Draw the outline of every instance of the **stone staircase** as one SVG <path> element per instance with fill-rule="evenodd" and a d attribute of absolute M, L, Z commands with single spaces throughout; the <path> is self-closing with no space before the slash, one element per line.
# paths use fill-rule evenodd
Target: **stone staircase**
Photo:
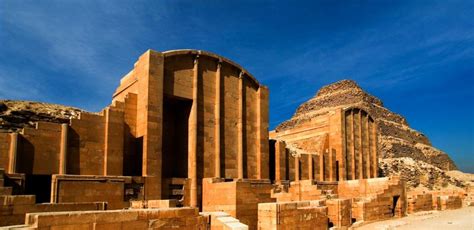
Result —
<path fill-rule="evenodd" d="M 381 196 L 385 195 L 385 196 L 395 189 L 400 187 L 402 182 L 399 177 L 391 177 L 388 184 L 384 186 L 384 189 L 378 192 L 377 192 L 376 196 Z"/>
<path fill-rule="evenodd" d="M 287 185 L 280 185 L 275 187 L 272 191 L 271 197 L 276 198 L 278 202 L 299 201 L 317 200 L 326 198 L 330 197 L 332 198 L 336 198 L 338 194 L 334 194 L 332 190 L 324 190 L 320 189 L 318 185 L 314 181 L 310 180 L 303 180 L 296 182 L 291 182 L 289 186 Z"/>
<path fill-rule="evenodd" d="M 12 195 L 13 188 L 11 187 L 4 187 L 5 177 L 5 170 L 2 168 L 0 168 L 0 196 L 3 195 Z"/>
<path fill-rule="evenodd" d="M 178 208 L 179 207 L 184 205 L 185 193 L 185 188 L 187 180 L 187 178 L 170 178 L 169 181 L 168 185 L 169 187 L 169 199 L 174 199 L 178 201 L 177 204 Z"/>

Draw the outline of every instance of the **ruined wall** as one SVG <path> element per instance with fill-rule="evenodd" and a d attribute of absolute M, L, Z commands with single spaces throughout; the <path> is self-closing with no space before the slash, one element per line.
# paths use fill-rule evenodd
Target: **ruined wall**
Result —
<path fill-rule="evenodd" d="M 206 178 L 203 182 L 203 211 L 208 212 L 212 212 L 219 211 L 228 213 L 239 220 L 243 223 L 249 226 L 250 229 L 255 229 L 257 226 L 258 203 L 271 202 L 276 200 L 270 197 L 270 193 L 272 186 L 268 181 L 254 181 L 250 180 L 225 182 L 218 179 Z"/>
<path fill-rule="evenodd" d="M 294 228 L 303 229 L 319 229 L 324 230 L 328 229 L 328 222 L 327 207 L 323 207 L 319 205 L 319 202 L 302 201 L 300 202 L 268 203 L 262 203 L 258 204 L 258 229 L 296 229 Z"/>
<path fill-rule="evenodd" d="M 242 223 L 237 219 L 224 212 L 203 212 L 199 215 L 207 216 L 209 221 L 209 229 L 212 230 L 223 230 L 238 229 L 247 230 L 248 226 Z"/>
<path fill-rule="evenodd" d="M 67 168 L 66 173 L 71 174 L 98 175 L 103 174 L 104 164 L 104 139 L 105 135 L 104 126 L 104 117 L 93 114 L 81 114 L 80 119 L 75 120 L 71 120 L 70 133 L 68 136 L 68 147 Z"/>
<path fill-rule="evenodd" d="M 121 229 L 125 230 L 132 229 L 188 229 L 205 230 L 208 226 L 206 217 L 198 215 L 198 209 L 192 208 L 172 208 L 168 209 L 140 209 L 124 210 L 102 211 L 57 212 L 43 213 L 31 213 L 26 216 L 25 226 L 29 229 Z"/>
<path fill-rule="evenodd" d="M 299 201 L 303 201 L 318 200 L 324 197 L 321 190 L 319 190 L 317 186 L 313 180 L 303 180 L 299 181 L 290 183 L 289 187 L 284 190 L 277 191 L 276 189 L 272 190 L 272 198 L 274 198 L 279 202 Z"/>
<path fill-rule="evenodd" d="M 123 112 L 118 108 L 113 106 L 105 108 L 100 114 L 82 113 L 78 119 L 72 119 L 64 131 L 61 124 L 46 122 L 38 122 L 35 128 L 25 127 L 18 135 L 17 140 L 17 147 L 12 150 L 10 135 L 4 134 L 0 135 L 0 140 L 9 144 L 1 145 L 0 150 L 0 161 L 7 170 L 8 168 L 10 173 L 23 173 L 29 175 L 49 175 L 63 173 L 89 175 L 122 175 L 123 159 Z M 8 164 L 13 156 L 14 170 L 10 170 Z M 61 159 L 62 146 L 64 146 L 64 159 Z M 60 170 L 62 160 L 64 164 L 64 171 Z M 62 137 L 64 134 L 66 138 L 63 141 Z M 11 151 L 14 155 L 9 155 Z"/>
<path fill-rule="evenodd" d="M 362 198 L 354 199 L 352 203 L 352 218 L 356 221 L 372 221 L 388 219 L 397 216 L 393 206 L 393 199 L 390 197 L 377 197 L 373 198 Z"/>
<path fill-rule="evenodd" d="M 428 211 L 433 210 L 433 198 L 432 194 L 428 193 L 424 194 L 409 194 L 407 197 L 407 213 L 409 214 L 422 211 Z"/>
<path fill-rule="evenodd" d="M 64 175 L 53 175 L 52 180 L 51 202 L 57 203 L 70 202 L 96 202 L 103 201 L 108 203 L 108 209 L 120 209 L 128 206 L 128 202 L 126 202 L 125 194 L 125 184 L 131 182 L 131 178 L 129 177 L 106 176 Z"/>
<path fill-rule="evenodd" d="M 26 213 L 43 212 L 73 211 L 90 210 L 105 210 L 106 206 L 104 203 L 94 203 L 90 202 L 86 203 L 69 203 L 53 204 L 47 203 L 39 204 L 35 204 L 35 195 L 0 195 L 0 226 L 18 225 L 24 223 Z"/>
<path fill-rule="evenodd" d="M 61 127 L 59 124 L 43 122 L 38 122 L 36 128 L 24 128 L 19 138 L 18 145 L 18 152 L 16 162 L 16 172 L 31 174 L 42 174 L 44 175 L 58 173 L 59 171 L 59 155 L 60 149 Z"/>
<path fill-rule="evenodd" d="M 328 224 L 337 227 L 348 227 L 352 225 L 352 218 L 351 220 L 352 215 L 351 211 L 352 207 L 352 200 L 350 199 L 329 199 L 325 202 L 328 209 L 328 216 L 330 224 Z"/>
<path fill-rule="evenodd" d="M 356 180 L 344 181 L 340 181 L 338 185 L 338 196 L 341 198 L 354 198 L 352 204 L 352 215 L 357 221 L 362 220 L 377 220 L 389 218 L 394 216 L 401 217 L 406 215 L 407 200 L 404 181 L 397 177 L 391 177 L 389 178 L 377 178 Z"/>
<path fill-rule="evenodd" d="M 9 133 L 0 133 L 0 168 L 2 168 L 8 170 L 9 168 L 9 154 L 11 138 Z"/>
<path fill-rule="evenodd" d="M 462 207 L 462 199 L 460 196 L 456 195 L 440 195 L 442 196 L 438 196 L 434 199 L 433 200 L 433 208 L 436 210 L 443 210 L 454 209 L 458 209 Z"/>

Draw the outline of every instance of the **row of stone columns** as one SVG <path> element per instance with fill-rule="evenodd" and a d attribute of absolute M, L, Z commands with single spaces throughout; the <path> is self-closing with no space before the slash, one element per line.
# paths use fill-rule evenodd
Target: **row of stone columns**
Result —
<path fill-rule="evenodd" d="M 221 121 L 222 123 L 221 114 L 221 104 L 223 99 L 221 98 L 222 92 L 222 77 L 221 73 L 222 65 L 222 60 L 218 60 L 216 74 L 215 89 L 216 87 L 214 112 L 215 124 L 215 137 L 214 176 L 219 178 L 222 177 L 221 172 Z M 239 93 L 238 105 L 237 140 L 237 179 L 244 179 L 244 141 L 244 129 L 243 125 L 245 117 L 244 110 L 245 103 L 244 98 L 245 91 L 244 80 L 245 71 L 240 71 L 238 79 L 238 95 Z M 262 175 L 262 170 L 261 163 L 262 159 L 260 145 L 261 128 L 258 123 L 257 134 L 258 138 L 257 145 L 257 179 L 261 179 Z M 256 101 L 257 105 L 258 115 L 261 116 L 261 107 L 260 102 L 262 95 L 261 91 L 259 89 L 258 96 Z M 197 69 L 197 61 L 195 61 L 195 69 Z M 261 122 L 261 118 L 259 117 L 256 121 Z M 194 77 L 197 80 L 197 71 Z M 193 102 L 197 99 L 193 97 Z"/>
<path fill-rule="evenodd" d="M 351 146 L 347 149 L 346 154 L 350 154 L 350 167 L 346 170 L 350 171 L 351 175 L 350 178 L 348 175 L 347 179 L 353 179 L 351 180 L 366 178 L 375 178 L 377 175 L 377 159 L 376 153 L 377 149 L 376 128 L 371 117 L 367 113 L 363 115 L 361 109 L 356 115 L 352 109 L 349 114 L 351 118 L 350 127 L 351 135 L 346 138 L 351 138 L 352 142 Z M 356 141 L 355 137 L 357 131 L 358 136 L 358 149 L 357 156 L 358 160 L 356 162 Z M 357 116 L 359 129 L 356 131 L 355 127 L 356 122 L 354 118 Z M 364 143 L 366 143 L 366 147 L 364 147 Z M 355 174 L 357 169 L 357 175 Z"/>
<path fill-rule="evenodd" d="M 337 179 L 335 173 L 330 171 L 336 171 L 336 156 L 325 148 L 325 152 L 318 155 L 307 154 L 303 154 L 298 156 L 293 157 L 294 163 L 294 175 L 295 181 L 299 181 L 301 174 L 300 170 L 301 159 L 308 159 L 304 167 L 307 167 L 307 178 L 311 180 L 328 181 L 336 181 Z M 289 173 L 290 168 L 287 168 L 285 165 L 290 158 L 287 154 L 286 143 L 283 141 L 275 141 L 275 180 L 278 181 L 284 180 L 288 180 L 291 178 L 286 178 L 285 174 Z M 317 169 L 314 168 L 315 159 L 312 158 L 316 156 L 317 158 L 316 163 L 318 164 Z M 316 179 L 314 175 L 315 170 L 318 170 L 318 176 Z"/>

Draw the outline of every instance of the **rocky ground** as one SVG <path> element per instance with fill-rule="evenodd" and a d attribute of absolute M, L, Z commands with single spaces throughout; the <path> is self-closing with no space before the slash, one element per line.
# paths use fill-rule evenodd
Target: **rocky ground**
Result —
<path fill-rule="evenodd" d="M 10 132 L 8 131 L 18 131 L 25 127 L 34 127 L 36 121 L 45 121 L 57 123 L 68 123 L 70 118 L 77 118 L 83 110 L 77 108 L 59 105 L 38 102 L 5 100 L 0 100 L 0 131 Z"/>
<path fill-rule="evenodd" d="M 463 187 L 472 180 L 470 174 L 460 175 L 464 173 L 452 174 L 446 172 L 457 169 L 455 164 L 446 153 L 433 147 L 427 137 L 422 133 L 411 128 L 404 117 L 385 108 L 382 101 L 366 92 L 353 81 L 349 80 L 343 80 L 321 88 L 313 98 L 301 105 L 291 119 L 279 125 L 275 130 L 282 131 L 294 127 L 299 123 L 307 119 L 317 116 L 331 108 L 335 108 L 351 106 L 356 106 L 361 107 L 368 111 L 377 121 L 379 138 L 378 141 L 378 146 L 380 154 L 380 176 L 399 175 L 407 180 L 408 189 L 420 188 L 437 189 L 449 187 Z"/>

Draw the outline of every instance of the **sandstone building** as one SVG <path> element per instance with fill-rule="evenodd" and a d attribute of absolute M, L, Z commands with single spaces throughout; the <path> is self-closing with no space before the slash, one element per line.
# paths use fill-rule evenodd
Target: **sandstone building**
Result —
<path fill-rule="evenodd" d="M 293 117 L 288 123 L 298 119 L 290 129 L 289 125 L 276 131 L 271 132 L 270 137 L 276 140 L 276 159 L 280 159 L 279 165 L 278 180 L 285 179 L 295 180 L 304 179 L 314 179 L 320 181 L 335 181 L 373 178 L 377 177 L 378 164 L 377 147 L 377 131 L 375 121 L 365 110 L 355 107 L 350 107 L 324 111 L 320 111 L 310 117 L 306 114 L 302 117 Z M 288 154 L 281 150 L 283 144 L 292 152 L 295 159 L 289 168 L 282 167 L 287 159 L 282 159 L 281 154 Z M 289 178 L 284 177 L 286 169 L 293 172 L 294 176 L 290 174 Z"/>
<path fill-rule="evenodd" d="M 229 60 L 211 53 L 193 50 L 170 51 L 161 53 L 150 50 L 141 56 L 133 68 L 121 81 L 113 97 L 112 103 L 99 114 L 82 113 L 79 119 L 72 119 L 69 124 L 38 123 L 37 128 L 25 128 L 21 133 L 1 134 L 0 163 L 10 174 L 19 173 L 27 175 L 25 185 L 38 182 L 33 192 L 44 201 L 62 201 L 76 201 L 74 190 L 95 180 L 108 180 L 110 185 L 97 184 L 97 190 L 105 190 L 122 196 L 124 184 L 137 184 L 142 186 L 142 194 L 129 194 L 149 199 L 169 199 L 183 194 L 185 205 L 198 206 L 201 189 L 201 179 L 207 177 L 268 179 L 268 90 L 243 68 Z M 58 188 L 51 190 L 51 183 Z M 89 175 L 97 176 L 90 179 Z"/>
<path fill-rule="evenodd" d="M 269 90 L 238 64 L 216 54 L 197 50 L 177 50 L 162 52 L 149 50 L 139 57 L 132 70 L 122 78 L 112 97 L 112 103 L 98 113 L 75 111 L 79 115 L 58 119 L 39 120 L 33 127 L 25 127 L 18 132 L 0 132 L 0 167 L 7 171 L 0 170 L 0 226 L 22 224 L 31 229 L 52 229 L 59 227 L 73 229 L 147 229 L 181 228 L 186 229 L 286 229 L 295 224 L 304 228 L 326 229 L 330 226 L 348 227 L 354 222 L 371 221 L 405 215 L 408 205 L 412 211 L 430 209 L 429 201 L 436 200 L 440 210 L 459 205 L 459 200 L 453 195 L 445 199 L 412 195 L 408 204 L 405 183 L 400 177 L 378 178 L 378 123 L 373 111 L 364 106 L 348 105 L 311 110 L 306 108 L 312 101 L 303 104 L 292 119 L 279 125 L 275 131 L 268 131 Z M 328 88 L 323 88 L 318 94 L 325 94 Z M 416 199 L 422 204 L 417 206 Z"/>

